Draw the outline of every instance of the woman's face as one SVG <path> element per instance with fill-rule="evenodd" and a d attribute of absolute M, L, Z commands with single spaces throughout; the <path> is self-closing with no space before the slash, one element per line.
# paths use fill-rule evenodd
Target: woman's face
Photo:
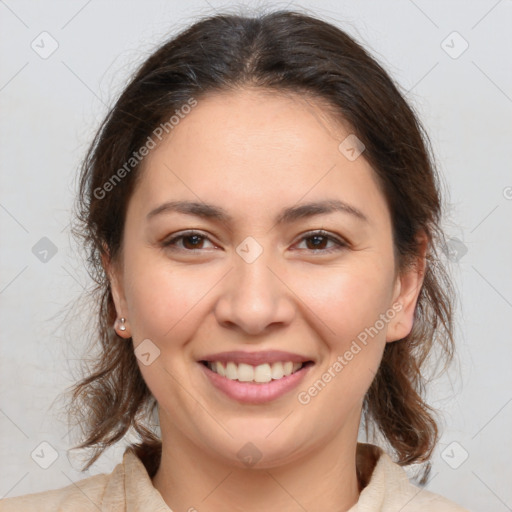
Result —
<path fill-rule="evenodd" d="M 355 445 L 363 398 L 379 366 L 385 344 L 409 334 L 421 279 L 415 271 L 396 277 L 390 214 L 371 167 L 354 144 L 350 131 L 328 119 L 320 107 L 298 96 L 270 94 L 259 90 L 242 90 L 203 98 L 146 158 L 141 178 L 128 205 L 120 264 L 113 267 L 113 291 L 118 315 L 127 318 L 126 337 L 132 336 L 142 375 L 159 404 L 162 436 L 180 440 L 219 460 L 240 466 L 259 459 L 259 467 L 282 465 L 318 449 L 350 441 Z M 179 202 L 197 203 L 200 207 L 178 210 L 166 203 Z M 326 201 L 346 206 L 326 211 Z M 309 362 L 292 375 L 282 376 L 300 365 L 294 363 Z M 305 207 L 320 202 L 324 207 Z"/>

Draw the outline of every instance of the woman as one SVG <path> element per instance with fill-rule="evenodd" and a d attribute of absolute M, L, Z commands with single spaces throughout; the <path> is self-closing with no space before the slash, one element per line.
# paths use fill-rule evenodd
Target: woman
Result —
<path fill-rule="evenodd" d="M 98 333 L 101 350 L 95 366 L 73 389 L 71 415 L 86 434 L 81 447 L 95 449 L 85 469 L 129 431 L 136 431 L 141 441 L 127 448 L 122 461 L 109 475 L 97 475 L 61 489 L 1 501 L 0 510 L 203 510 L 462 511 L 457 504 L 411 484 L 401 466 L 428 461 L 439 437 L 432 409 L 423 401 L 423 365 L 436 344 L 447 364 L 453 354 L 452 287 L 436 252 L 442 237 L 440 188 L 422 127 L 388 75 L 362 47 L 335 26 L 302 14 L 282 11 L 255 17 L 219 15 L 203 19 L 162 46 L 147 59 L 106 118 L 84 163 L 78 199 L 78 234 L 85 238 L 100 298 Z M 378 431 L 387 448 L 357 441 L 360 426 Z M 147 423 L 156 406 L 160 433 Z"/>

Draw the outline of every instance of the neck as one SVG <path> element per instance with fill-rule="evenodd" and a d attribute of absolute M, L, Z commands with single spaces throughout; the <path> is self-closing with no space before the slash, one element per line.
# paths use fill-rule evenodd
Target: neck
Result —
<path fill-rule="evenodd" d="M 162 456 L 159 468 L 152 483 L 172 510 L 211 512 L 224 512 L 228 506 L 231 511 L 255 512 L 266 511 L 313 512 L 327 510 L 341 512 L 349 510 L 358 500 L 360 489 L 356 471 L 357 428 L 344 428 L 329 442 L 286 464 L 267 468 L 241 468 L 210 455 L 192 442 L 172 425 L 162 424 Z"/>

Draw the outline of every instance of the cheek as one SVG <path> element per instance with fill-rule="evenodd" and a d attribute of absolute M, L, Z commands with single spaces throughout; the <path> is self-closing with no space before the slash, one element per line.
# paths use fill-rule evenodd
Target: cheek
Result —
<path fill-rule="evenodd" d="M 328 409 L 331 421 L 322 423 L 318 431 L 328 436 L 353 413 L 359 410 L 365 395 L 378 369 L 385 346 L 386 324 L 380 317 L 388 310 L 392 275 L 377 265 L 351 266 L 336 272 L 314 274 L 314 287 L 311 283 L 312 276 L 300 283 L 304 301 L 315 314 L 315 331 L 320 334 L 322 358 L 320 367 L 312 378 L 307 381 L 297 393 L 297 402 L 313 417 L 323 417 Z"/>
<path fill-rule="evenodd" d="M 220 278 L 215 271 L 206 271 L 200 267 L 172 266 L 165 259 L 142 255 L 125 262 L 127 273 L 130 277 L 127 284 L 126 293 L 128 308 L 131 315 L 131 323 L 134 340 L 148 338 L 154 340 L 157 344 L 170 339 L 178 341 L 185 339 L 189 336 L 192 329 L 197 328 L 197 319 L 194 314 L 201 309 L 201 304 Z"/>
<path fill-rule="evenodd" d="M 334 268 L 319 268 L 302 275 L 297 274 L 294 278 L 294 291 L 302 300 L 307 307 L 317 319 L 316 324 L 321 326 L 329 343 L 340 350 L 361 332 L 375 324 L 381 314 L 389 308 L 389 301 L 392 291 L 392 270 L 385 267 L 385 262 L 377 263 L 367 258 L 361 258 L 357 265 L 352 261 Z"/>
<path fill-rule="evenodd" d="M 290 266 L 284 273 L 284 280 L 292 284 L 293 293 L 289 298 L 302 315 L 316 325 L 315 329 L 321 329 L 331 344 L 338 345 L 357 335 L 366 328 L 372 326 L 389 305 L 392 271 L 382 258 L 380 262 L 371 255 L 355 255 L 338 266 L 308 266 L 304 268 Z M 214 268 L 211 264 L 206 266 L 171 265 L 163 258 L 139 251 L 131 251 L 138 256 L 125 260 L 126 275 L 130 277 L 126 285 L 126 294 L 134 340 L 148 338 L 158 340 L 170 339 L 181 340 L 188 338 L 197 327 L 198 316 L 207 314 L 204 308 L 210 303 L 208 294 L 218 295 L 219 291 L 216 287 L 222 288 L 222 279 L 226 269 L 219 260 L 220 268 Z"/>

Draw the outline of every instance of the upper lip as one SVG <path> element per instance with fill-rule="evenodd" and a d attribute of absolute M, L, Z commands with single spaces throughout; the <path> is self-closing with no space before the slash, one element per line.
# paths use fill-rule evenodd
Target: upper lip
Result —
<path fill-rule="evenodd" d="M 235 351 L 229 351 L 208 355 L 201 358 L 200 361 L 219 362 L 226 363 L 231 361 L 238 364 L 243 363 L 255 366 L 266 363 L 285 362 L 304 363 L 312 360 L 312 359 L 299 354 L 282 351 L 261 351 L 257 352 Z"/>

